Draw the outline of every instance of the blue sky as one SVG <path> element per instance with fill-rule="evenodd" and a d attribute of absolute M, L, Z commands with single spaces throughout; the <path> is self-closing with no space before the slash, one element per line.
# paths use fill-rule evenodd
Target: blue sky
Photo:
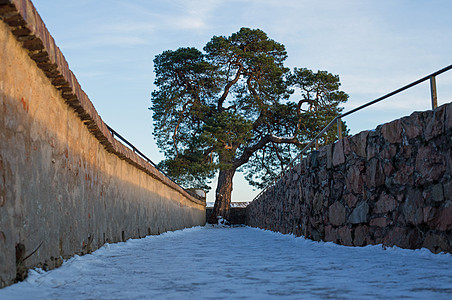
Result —
<path fill-rule="evenodd" d="M 148 109 L 150 105 L 150 93 L 154 89 L 153 58 L 165 50 L 191 46 L 201 49 L 214 35 L 230 35 L 242 27 L 259 28 L 266 32 L 269 37 L 285 45 L 288 52 L 287 66 L 329 71 L 340 76 L 343 90 L 351 96 L 345 107 L 346 111 L 374 99 L 452 63 L 452 0 L 345 0 L 341 1 L 283 0 L 200 0 L 144 1 L 32 0 L 82 86 L 104 121 L 125 137 L 155 162 L 159 162 L 163 157 L 156 146 L 152 133 L 152 114 Z M 352 133 L 368 129 L 418 110 L 430 109 L 430 97 L 429 84 L 425 83 L 362 112 L 345 119 Z M 452 71 L 437 78 L 439 104 L 452 101 Z M 238 173 L 234 184 L 233 201 L 250 201 L 258 191 L 251 190 Z M 208 201 L 213 201 L 213 189 L 208 195 Z"/>

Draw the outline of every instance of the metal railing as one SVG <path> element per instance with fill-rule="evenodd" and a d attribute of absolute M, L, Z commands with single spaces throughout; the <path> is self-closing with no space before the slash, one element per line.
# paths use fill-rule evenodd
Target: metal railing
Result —
<path fill-rule="evenodd" d="M 360 106 L 340 115 L 336 116 L 329 124 L 318 133 L 313 140 L 308 143 L 301 151 L 298 155 L 287 164 L 274 180 L 257 195 L 256 195 L 252 201 L 256 200 L 258 198 L 277 182 L 279 179 L 283 177 L 285 173 L 293 168 L 297 159 L 301 160 L 303 155 L 315 144 L 316 149 L 318 150 L 318 142 L 320 137 L 324 134 L 337 122 L 338 139 L 342 139 L 342 124 L 341 120 L 345 117 L 365 108 L 388 98 L 392 96 L 430 79 L 431 101 L 432 109 L 435 109 L 437 106 L 437 97 L 436 80 L 436 76 L 441 74 L 452 69 L 452 65 L 450 65 L 422 78 L 415 81 L 396 90 L 385 95 Z"/>
<path fill-rule="evenodd" d="M 115 137 L 120 140 L 123 144 L 127 145 L 132 151 L 140 156 L 144 159 L 154 167 L 161 173 L 169 179 L 174 183 L 183 189 L 184 189 L 169 176 L 162 170 L 150 159 L 144 154 L 139 150 L 131 143 L 119 134 L 112 128 L 106 124 L 105 124 L 108 129 L 111 133 L 113 138 L 115 138 Z"/>

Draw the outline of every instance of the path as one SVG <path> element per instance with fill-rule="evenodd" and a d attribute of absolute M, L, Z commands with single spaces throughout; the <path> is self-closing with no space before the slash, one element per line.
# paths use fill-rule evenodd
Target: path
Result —
<path fill-rule="evenodd" d="M 419 299 L 452 299 L 452 255 L 444 254 L 435 255 L 426 250 L 404 250 L 397 248 L 384 249 L 380 246 L 370 246 L 362 248 L 355 248 L 340 246 L 330 243 L 318 243 L 287 235 L 244 227 L 230 228 L 199 227 L 105 246 L 92 254 L 70 259 L 61 268 L 48 272 L 32 271 L 27 281 L 0 290 L 0 299 L 223 299 L 322 299 L 326 298 L 343 299 L 384 299 L 405 297 Z"/>

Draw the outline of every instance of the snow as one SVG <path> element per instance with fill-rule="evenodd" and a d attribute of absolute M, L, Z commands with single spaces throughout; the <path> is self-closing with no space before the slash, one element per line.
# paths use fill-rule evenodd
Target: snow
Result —
<path fill-rule="evenodd" d="M 433 254 L 426 249 L 408 250 L 395 247 L 385 249 L 380 246 L 370 246 L 359 248 L 340 246 L 332 243 L 316 242 L 297 237 L 246 227 L 224 227 L 208 225 L 204 227 L 197 227 L 115 244 L 108 244 L 91 254 L 69 259 L 60 268 L 47 272 L 33 269 L 25 281 L 0 290 L 0 299 L 222 299 L 281 299 L 322 299 L 326 298 L 343 299 L 388 299 L 399 298 L 422 299 L 452 299 L 452 254 Z"/>

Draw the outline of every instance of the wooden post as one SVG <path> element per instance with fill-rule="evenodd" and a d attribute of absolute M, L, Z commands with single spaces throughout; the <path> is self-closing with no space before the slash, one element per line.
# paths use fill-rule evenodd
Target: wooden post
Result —
<path fill-rule="evenodd" d="M 319 139 L 316 139 L 315 142 L 315 149 L 318 150 L 319 150 Z"/>
<path fill-rule="evenodd" d="M 436 81 L 435 76 L 431 76 L 430 79 L 431 97 L 432 109 L 438 108 L 437 107 L 437 98 Z"/>

